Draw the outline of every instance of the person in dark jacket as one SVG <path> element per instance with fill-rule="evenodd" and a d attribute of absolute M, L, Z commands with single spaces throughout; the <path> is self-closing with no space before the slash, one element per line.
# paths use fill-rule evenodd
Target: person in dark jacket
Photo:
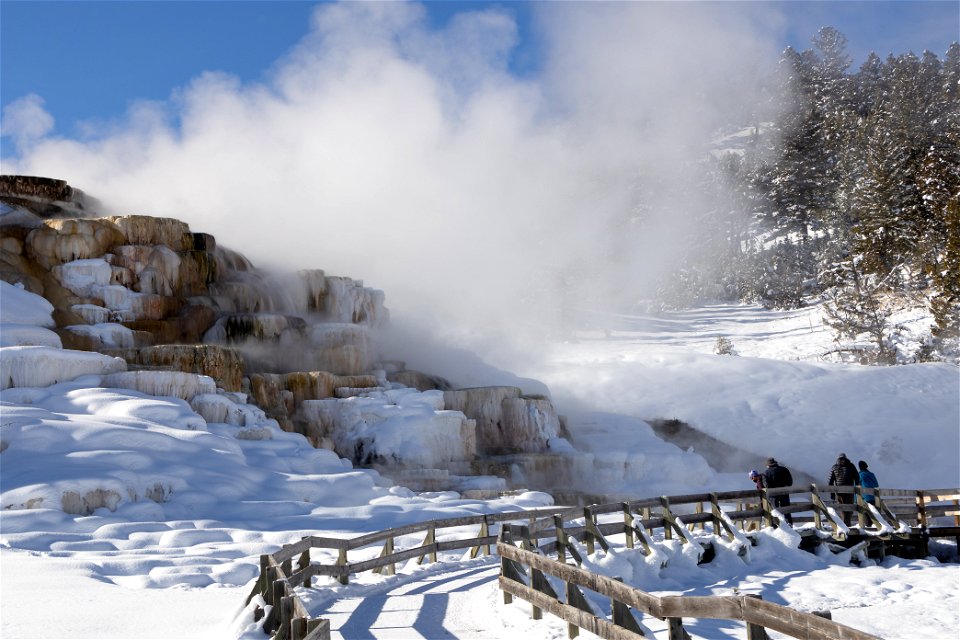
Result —
<path fill-rule="evenodd" d="M 832 466 L 828 482 L 829 486 L 853 486 L 861 484 L 858 470 L 848 458 L 845 453 L 840 453 L 835 464 Z M 854 495 L 851 493 L 835 493 L 836 502 L 841 505 L 850 505 L 854 504 Z M 852 512 L 848 511 L 844 511 L 842 515 L 845 525 L 849 527 L 851 523 Z"/>
<path fill-rule="evenodd" d="M 858 461 L 860 485 L 865 489 L 874 489 L 879 487 L 878 479 L 875 474 L 868 469 L 868 465 L 864 460 Z M 872 491 L 863 491 L 863 499 L 870 504 L 875 504 L 876 500 Z"/>
<path fill-rule="evenodd" d="M 790 472 L 787 468 L 780 465 L 775 458 L 768 458 L 767 463 L 767 468 L 763 475 L 763 484 L 767 489 L 792 486 L 793 482 L 792 476 Z M 790 496 L 786 494 L 771 496 L 772 505 L 776 508 L 784 507 L 790 505 Z M 793 525 L 793 519 L 791 514 L 784 514 L 787 521 L 790 525 Z"/>

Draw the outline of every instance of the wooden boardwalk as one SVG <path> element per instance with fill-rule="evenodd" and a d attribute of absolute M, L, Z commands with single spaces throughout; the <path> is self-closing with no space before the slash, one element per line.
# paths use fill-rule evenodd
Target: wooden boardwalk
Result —
<path fill-rule="evenodd" d="M 681 624 L 684 617 L 744 621 L 747 640 L 762 640 L 769 628 L 796 638 L 864 640 L 875 637 L 836 623 L 821 615 L 804 613 L 748 597 L 658 597 L 580 568 L 582 548 L 591 555 L 597 546 L 610 549 L 611 541 L 647 554 L 657 538 L 696 545 L 701 564 L 712 560 L 712 537 L 720 537 L 744 546 L 752 543 L 754 532 L 764 526 L 776 526 L 789 513 L 802 537 L 801 548 L 811 551 L 824 544 L 832 551 L 852 550 L 851 557 L 925 557 L 931 537 L 960 537 L 960 489 L 924 490 L 875 489 L 871 504 L 859 487 L 831 487 L 824 493 L 815 485 L 800 485 L 786 488 L 668 496 L 584 507 L 561 507 L 427 521 L 347 539 L 307 537 L 272 554 L 261 556 L 261 575 L 247 601 L 260 594 L 267 606 L 257 612 L 267 617 L 263 628 L 275 638 L 319 640 L 330 637 L 330 620 L 313 618 L 296 594 L 298 589 L 310 587 L 315 576 L 329 576 L 347 585 L 351 575 L 369 571 L 393 575 L 397 563 L 412 560 L 436 562 L 438 553 L 461 550 L 473 557 L 495 553 L 501 557 L 500 585 L 507 602 L 515 596 L 531 602 L 535 618 L 545 610 L 568 621 L 571 638 L 583 627 L 604 638 L 637 638 L 643 635 L 633 615 L 650 615 L 668 622 L 670 640 L 684 640 L 689 637 Z M 609 619 L 590 610 L 580 589 L 589 589 L 611 599 L 613 615 Z M 554 593 L 544 575 L 550 575 L 568 585 L 562 594 Z M 829 492 L 853 494 L 854 504 L 837 504 Z M 771 497 L 789 494 L 791 505 L 773 509 Z M 843 514 L 848 513 L 852 526 L 844 525 Z M 320 558 L 311 560 L 311 550 Z"/>

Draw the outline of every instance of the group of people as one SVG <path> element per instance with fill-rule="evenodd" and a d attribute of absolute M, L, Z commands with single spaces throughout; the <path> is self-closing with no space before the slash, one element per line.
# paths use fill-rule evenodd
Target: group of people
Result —
<path fill-rule="evenodd" d="M 867 462 L 860 460 L 856 466 L 848 459 L 845 453 L 840 453 L 835 464 L 832 466 L 828 482 L 829 486 L 860 486 L 866 489 L 873 489 L 879 487 L 876 475 L 869 470 Z M 750 470 L 749 475 L 758 489 L 768 489 L 792 486 L 793 480 L 789 469 L 779 464 L 773 457 L 767 459 L 767 468 L 762 474 L 755 470 Z M 790 505 L 790 496 L 785 494 L 771 496 L 772 507 L 779 508 Z M 847 505 L 854 503 L 854 495 L 849 493 L 834 493 L 838 504 Z M 845 525 L 849 527 L 851 523 L 852 511 L 843 511 L 842 515 Z M 873 491 L 863 493 L 864 500 L 869 503 L 875 503 Z M 788 513 L 784 516 L 789 524 L 793 524 L 792 516 Z"/>

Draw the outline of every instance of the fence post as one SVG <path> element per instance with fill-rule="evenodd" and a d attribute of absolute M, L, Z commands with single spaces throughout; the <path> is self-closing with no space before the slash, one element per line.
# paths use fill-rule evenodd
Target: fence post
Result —
<path fill-rule="evenodd" d="M 761 625 L 748 622 L 747 625 L 747 640 L 770 640 L 765 628 Z M 747 594 L 744 598 L 751 598 L 759 600 L 763 600 L 761 596 L 757 594 Z"/>
<path fill-rule="evenodd" d="M 820 509 L 823 505 L 822 501 L 819 496 L 817 486 L 815 485 L 811 485 L 811 502 L 814 506 L 813 513 L 815 528 L 819 531 L 822 526 L 821 513 Z"/>
<path fill-rule="evenodd" d="M 619 601 L 611 597 L 611 607 L 612 611 L 611 615 L 613 624 L 629 630 L 643 637 L 644 634 L 637 621 L 633 616 L 628 605 Z M 619 582 L 623 582 L 622 577 L 613 577 Z"/>
<path fill-rule="evenodd" d="M 854 503 L 857 511 L 858 526 L 861 531 L 865 531 L 868 523 L 867 513 L 868 509 L 864 500 L 861 485 L 855 485 Z"/>
<path fill-rule="evenodd" d="M 500 554 L 501 562 L 500 577 L 522 582 L 522 577 L 516 567 L 515 562 Z M 497 544 L 512 545 L 512 539 L 506 527 L 501 529 Z M 513 600 L 512 594 L 503 589 L 503 594 L 504 604 L 511 604 Z"/>
<path fill-rule="evenodd" d="M 481 529 L 481 537 L 486 537 L 490 536 L 489 519 L 488 515 L 484 514 Z M 485 555 L 489 556 L 491 553 L 491 547 L 489 543 L 485 547 Z"/>
<path fill-rule="evenodd" d="M 624 522 L 624 530 L 626 547 L 632 549 L 634 548 L 633 524 L 633 519 L 630 507 L 629 502 L 623 502 L 622 506 Z"/>
<path fill-rule="evenodd" d="M 344 567 L 344 571 L 338 578 L 340 584 L 345 585 L 349 583 L 349 576 L 345 568 L 347 564 L 347 550 L 345 546 L 342 546 L 339 550 L 338 559 L 336 563 L 337 566 Z"/>
<path fill-rule="evenodd" d="M 310 566 L 310 550 L 308 547 L 300 556 L 298 560 L 298 571 L 302 571 Z M 311 577 L 308 575 L 303 578 L 302 586 L 306 588 L 311 588 Z M 302 538 L 307 540 L 307 537 Z"/>
<path fill-rule="evenodd" d="M 267 576 L 269 565 L 269 555 L 265 554 L 260 556 L 260 571 L 259 590 L 261 595 L 265 595 L 267 592 L 268 583 Z"/>
<path fill-rule="evenodd" d="M 660 500 L 662 507 L 662 512 L 664 535 L 664 540 L 672 540 L 672 529 L 669 518 L 670 513 L 669 508 L 669 499 L 665 496 L 661 496 Z"/>
<path fill-rule="evenodd" d="M 436 531 L 435 524 L 431 523 L 429 527 L 428 532 L 423 542 L 424 547 L 435 545 L 436 539 Z M 429 558 L 429 562 L 434 563 L 436 562 L 436 550 L 435 547 L 429 551 L 427 551 L 419 557 L 418 564 L 422 564 L 425 557 Z"/>
<path fill-rule="evenodd" d="M 721 525 L 720 508 L 716 493 L 714 492 L 710 492 L 711 520 L 713 531 L 713 535 L 717 536 L 726 537 L 726 533 Z"/>
<path fill-rule="evenodd" d="M 267 579 L 264 594 L 265 601 L 272 606 L 276 606 L 280 603 L 274 601 L 274 583 L 276 579 L 276 567 L 271 565 L 267 570 Z"/>
<path fill-rule="evenodd" d="M 668 636 L 669 640 L 688 640 L 689 636 L 685 631 L 682 624 L 682 618 L 671 617 L 666 619 L 668 626 Z"/>
<path fill-rule="evenodd" d="M 384 552 L 385 556 L 391 556 L 394 552 L 394 537 L 390 537 L 386 539 L 384 547 Z M 386 575 L 395 575 L 395 564 L 391 563 L 385 567 L 385 571 Z"/>
<path fill-rule="evenodd" d="M 290 628 L 291 640 L 302 640 L 307 634 L 308 622 L 306 618 L 302 617 L 296 617 L 291 622 Z"/>
<path fill-rule="evenodd" d="M 766 526 L 770 527 L 774 527 L 774 519 L 772 515 L 766 488 L 761 490 L 759 490 L 761 495 L 761 508 L 763 512 L 763 519 Z"/>
<path fill-rule="evenodd" d="M 922 490 L 918 490 L 916 498 L 917 504 L 917 522 L 922 532 L 926 532 L 927 528 L 927 520 L 925 508 L 925 496 Z"/>
<path fill-rule="evenodd" d="M 277 633 L 277 637 L 283 634 L 286 638 L 290 638 L 292 629 L 291 629 L 294 607 L 294 596 L 283 596 L 281 599 L 281 626 Z"/>
<path fill-rule="evenodd" d="M 586 545 L 588 555 L 593 555 L 595 551 L 594 536 L 589 525 L 593 522 L 593 517 L 592 510 L 588 507 L 584 507 L 584 541 Z"/>
<path fill-rule="evenodd" d="M 561 563 L 565 563 L 567 541 L 567 537 L 563 527 L 562 517 L 559 515 L 553 515 L 557 545 L 557 549 L 558 559 Z"/>

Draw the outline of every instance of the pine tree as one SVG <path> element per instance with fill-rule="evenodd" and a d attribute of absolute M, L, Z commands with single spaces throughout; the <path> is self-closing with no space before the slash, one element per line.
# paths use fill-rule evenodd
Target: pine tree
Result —
<path fill-rule="evenodd" d="M 830 300 L 824 307 L 826 322 L 836 333 L 838 343 L 841 338 L 856 340 L 865 334 L 872 343 L 872 348 L 861 351 L 861 363 L 889 364 L 896 364 L 896 350 L 893 340 L 899 330 L 888 323 L 892 313 L 883 300 L 888 290 L 885 283 L 875 275 L 864 272 L 855 259 L 844 263 L 846 285 L 834 290 Z"/>
<path fill-rule="evenodd" d="M 933 277 L 933 281 L 938 293 L 932 298 L 930 306 L 935 324 L 931 332 L 935 340 L 942 344 L 946 342 L 953 342 L 952 351 L 957 349 L 957 341 L 960 336 L 960 194 L 951 200 L 947 207 L 945 224 L 947 238 L 943 257 Z"/>

